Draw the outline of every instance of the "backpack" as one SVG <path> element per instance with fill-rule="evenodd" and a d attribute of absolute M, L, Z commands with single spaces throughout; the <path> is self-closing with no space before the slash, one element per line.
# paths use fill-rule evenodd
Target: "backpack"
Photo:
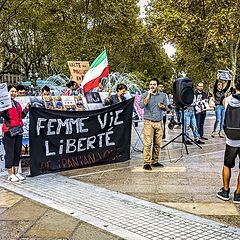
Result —
<path fill-rule="evenodd" d="M 224 126 L 223 128 L 226 135 L 228 139 L 235 140 L 240 140 L 240 107 L 233 107 L 228 104 L 228 105 L 225 112 Z"/>

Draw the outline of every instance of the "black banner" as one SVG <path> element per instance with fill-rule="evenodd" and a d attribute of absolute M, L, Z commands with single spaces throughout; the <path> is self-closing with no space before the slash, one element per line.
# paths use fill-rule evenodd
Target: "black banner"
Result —
<path fill-rule="evenodd" d="M 99 110 L 75 112 L 67 111 L 50 110 L 34 107 L 30 109 L 30 128 L 29 132 L 30 138 L 30 161 L 31 175 L 34 176 L 44 173 L 54 171 L 77 168 L 94 164 L 103 163 L 111 163 L 129 160 L 130 158 L 131 131 L 132 113 L 134 100 L 133 98 L 116 105 Z"/>

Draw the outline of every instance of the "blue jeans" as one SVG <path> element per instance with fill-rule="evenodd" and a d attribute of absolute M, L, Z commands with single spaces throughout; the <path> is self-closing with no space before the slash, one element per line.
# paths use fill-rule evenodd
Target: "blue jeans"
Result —
<path fill-rule="evenodd" d="M 189 138 L 189 132 L 190 128 L 191 128 L 193 132 L 194 140 L 198 140 L 199 138 L 198 130 L 195 116 L 194 110 L 192 110 L 186 109 L 184 112 L 184 132 Z"/>
<path fill-rule="evenodd" d="M 217 128 L 219 121 L 220 123 L 220 131 L 219 129 L 220 133 L 223 129 L 224 120 L 225 114 L 225 109 L 223 105 L 216 105 L 215 108 L 215 114 L 216 118 L 215 120 L 214 127 L 213 131 L 215 132 Z"/>

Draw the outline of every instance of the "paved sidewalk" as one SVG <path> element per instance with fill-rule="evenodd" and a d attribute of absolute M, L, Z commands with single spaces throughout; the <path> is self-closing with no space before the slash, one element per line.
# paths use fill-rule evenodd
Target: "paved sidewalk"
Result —
<path fill-rule="evenodd" d="M 74 217 L 48 207 L 30 199 L 7 190 L 0 187 L 0 239 L 3 240 L 44 240 L 57 239 L 62 240 L 66 239 L 79 240 L 94 240 L 98 239 L 105 240 L 119 240 L 122 239 L 98 228 L 79 220 Z"/>
<path fill-rule="evenodd" d="M 49 174 L 32 178 L 20 183 L 9 183 L 7 180 L 1 179 L 0 186 L 15 192 L 39 202 L 82 221 L 84 221 L 128 240 L 144 240 L 149 239 L 153 240 L 162 239 L 166 240 L 175 239 L 186 239 L 190 240 L 195 239 L 209 239 L 236 240 L 240 239 L 240 229 L 234 228 L 179 211 L 142 200 L 124 194 L 118 193 L 88 184 L 56 174 Z M 47 223 L 55 225 L 57 231 L 68 231 L 68 220 L 62 225 L 56 224 L 55 220 L 57 216 L 53 214 L 49 216 L 54 220 Z M 38 229 L 46 221 L 40 219 L 35 229 Z M 77 227 L 77 220 L 69 219 L 73 231 L 74 222 Z M 33 232 L 37 232 L 33 229 L 28 231 L 28 237 Z M 68 239 L 79 239 L 73 236 Z M 39 211 L 44 215 L 44 210 Z M 26 230 L 30 226 L 25 226 Z M 44 233 L 44 228 L 41 229 Z"/>
<path fill-rule="evenodd" d="M 222 185 L 221 176 L 225 139 L 215 138 L 210 138 L 213 122 L 213 115 L 207 117 L 206 130 L 206 135 L 209 139 L 201 150 L 195 145 L 188 147 L 190 155 L 186 155 L 185 150 L 180 143 L 172 143 L 162 151 L 161 158 L 164 168 L 155 168 L 151 171 L 144 171 L 142 167 L 142 153 L 138 151 L 142 149 L 141 140 L 134 147 L 131 160 L 126 162 L 113 164 L 96 166 L 67 171 L 56 174 L 48 174 L 32 178 L 27 178 L 26 182 L 15 184 L 7 182 L 4 177 L 0 177 L 0 185 L 6 189 L 0 189 L 0 239 L 77 239 L 115 239 L 132 239 L 136 240 L 153 239 L 202 239 L 240 239 L 240 204 L 233 204 L 232 200 L 225 202 L 216 197 L 216 193 Z M 234 168 L 232 173 L 231 190 L 231 198 L 235 188 L 238 169 Z M 176 136 L 180 129 L 167 130 L 167 141 Z M 136 143 L 137 137 L 133 129 L 133 144 Z M 137 130 L 141 133 L 141 122 Z M 1 203 L 1 199 L 5 199 L 5 203 Z"/>

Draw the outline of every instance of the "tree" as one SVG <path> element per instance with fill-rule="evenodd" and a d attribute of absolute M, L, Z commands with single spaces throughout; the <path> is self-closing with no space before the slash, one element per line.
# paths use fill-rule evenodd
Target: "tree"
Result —
<path fill-rule="evenodd" d="M 174 42 L 180 50 L 179 55 L 181 55 L 180 59 L 185 59 L 185 71 L 191 75 L 201 69 L 200 73 L 198 77 L 201 81 L 201 74 L 205 78 L 206 71 L 212 79 L 216 76 L 216 70 L 220 68 L 230 68 L 233 75 L 233 81 L 235 77 L 238 51 L 239 47 L 239 11 L 240 5 L 238 0 L 229 1 L 221 0 L 217 1 L 211 0 L 178 0 L 174 1 L 170 0 L 165 1 L 161 0 L 152 0 L 150 6 L 151 11 L 148 12 L 148 22 L 153 28 L 159 38 Z"/>

